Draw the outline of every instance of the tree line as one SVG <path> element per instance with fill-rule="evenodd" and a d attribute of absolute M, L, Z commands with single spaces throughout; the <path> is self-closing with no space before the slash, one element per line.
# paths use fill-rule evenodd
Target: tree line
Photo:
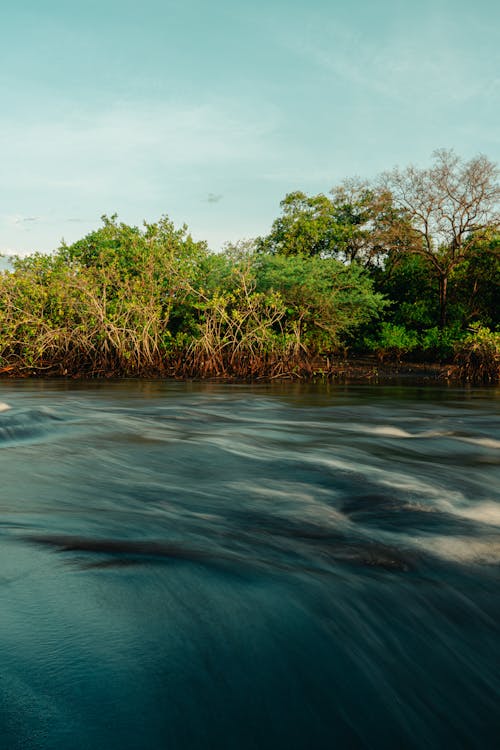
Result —
<path fill-rule="evenodd" d="M 435 361 L 457 359 L 463 375 L 488 381 L 498 378 L 500 350 L 499 315 L 500 188 L 498 167 L 482 155 L 465 162 L 452 151 L 440 150 L 429 168 L 392 169 L 372 183 L 349 178 L 326 195 L 287 194 L 281 203 L 281 211 L 266 236 L 226 245 L 221 253 L 211 253 L 206 243 L 194 241 L 186 227 L 176 228 L 168 217 L 134 228 L 105 215 L 102 226 L 71 245 L 63 244 L 53 253 L 14 258 L 12 270 L 0 273 L 0 371 L 93 375 L 171 375 L 179 377 L 266 377 L 301 376 L 334 370 L 335 362 L 347 353 L 375 352 L 379 358 L 421 357 Z"/>

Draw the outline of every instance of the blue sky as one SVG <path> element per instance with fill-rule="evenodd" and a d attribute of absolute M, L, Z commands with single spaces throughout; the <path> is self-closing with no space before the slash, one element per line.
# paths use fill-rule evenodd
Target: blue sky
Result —
<path fill-rule="evenodd" d="M 490 1 L 434 0 L 311 1 L 277 0 L 246 2 L 187 0 L 71 0 L 3 0 L 0 12 L 0 86 L 2 109 L 0 124 L 0 252 L 55 249 L 62 237 L 71 242 L 99 225 L 101 214 L 117 212 L 123 221 L 136 224 L 168 214 L 176 224 L 187 223 L 195 238 L 206 239 L 215 250 L 225 241 L 264 234 L 279 211 L 279 202 L 289 191 L 325 192 L 348 176 L 370 177 L 397 164 L 427 164 L 434 148 L 451 147 L 466 158 L 481 152 L 500 162 L 500 3 Z"/>

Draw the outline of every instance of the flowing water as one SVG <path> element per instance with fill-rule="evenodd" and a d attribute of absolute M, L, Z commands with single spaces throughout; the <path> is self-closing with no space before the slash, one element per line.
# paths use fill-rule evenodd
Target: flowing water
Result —
<path fill-rule="evenodd" d="M 83 384 L 0 382 L 0 747 L 4 750 L 133 750 L 386 748 L 497 748 L 500 742 L 500 442 L 499 391 L 404 387 L 239 386 L 130 382 Z"/>

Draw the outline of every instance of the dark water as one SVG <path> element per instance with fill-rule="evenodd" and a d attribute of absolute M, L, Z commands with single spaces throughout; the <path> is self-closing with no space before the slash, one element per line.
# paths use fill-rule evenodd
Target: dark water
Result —
<path fill-rule="evenodd" d="M 322 388 L 171 385 L 158 383 L 75 384 L 1 382 L 0 400 L 11 408 L 0 412 L 0 650 L 0 747 L 4 750 L 30 749 L 155 750 L 165 749 L 496 748 L 500 746 L 500 465 L 499 392 L 381 387 Z"/>

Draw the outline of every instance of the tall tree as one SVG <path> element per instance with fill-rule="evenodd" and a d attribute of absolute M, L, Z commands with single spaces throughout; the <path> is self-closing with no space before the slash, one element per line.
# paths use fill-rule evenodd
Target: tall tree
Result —
<path fill-rule="evenodd" d="M 274 221 L 269 235 L 258 240 L 259 250 L 275 254 L 288 256 L 290 255 L 327 256 L 332 254 L 336 224 L 331 200 L 324 194 L 309 196 L 300 191 L 288 193 L 280 203 L 283 214 Z"/>
<path fill-rule="evenodd" d="M 311 196 L 299 191 L 287 194 L 281 202 L 282 215 L 275 220 L 268 236 L 258 241 L 259 249 L 280 255 L 303 255 L 335 258 L 346 263 L 358 262 L 362 265 L 369 265 L 376 261 L 385 250 L 387 241 L 387 228 L 394 223 L 395 211 L 389 191 L 371 186 L 366 182 L 356 179 L 349 179 L 330 191 L 330 196 L 322 194 Z"/>
<path fill-rule="evenodd" d="M 403 170 L 396 168 L 382 176 L 382 186 L 391 191 L 395 205 L 405 213 L 411 222 L 412 232 L 411 241 L 408 246 L 408 233 L 405 227 L 405 246 L 413 252 L 423 256 L 428 262 L 438 280 L 439 292 L 440 326 L 446 326 L 448 282 L 451 274 L 469 255 L 482 239 L 487 237 L 500 226 L 500 196 L 499 171 L 497 165 L 481 154 L 465 162 L 451 150 L 442 150 L 434 152 L 434 162 L 430 168 L 422 169 L 410 166 Z M 396 222 L 393 226 L 393 238 L 397 239 L 401 229 Z"/>

